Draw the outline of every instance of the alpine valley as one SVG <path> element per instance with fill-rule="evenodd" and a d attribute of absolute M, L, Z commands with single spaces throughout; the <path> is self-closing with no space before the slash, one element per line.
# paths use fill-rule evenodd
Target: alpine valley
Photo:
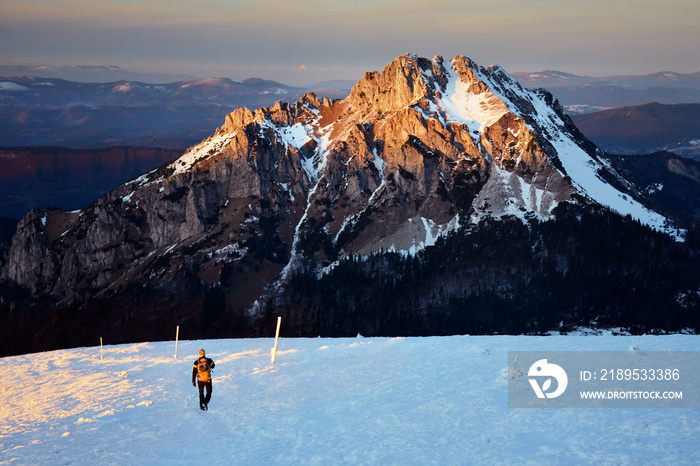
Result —
<path fill-rule="evenodd" d="M 80 211 L 32 210 L 20 223 L 10 246 L 2 252 L 0 320 L 0 355 L 93 344 L 101 335 L 110 343 L 171 339 L 178 324 L 183 338 L 270 336 L 280 315 L 283 333 L 289 336 L 421 335 L 564 332 L 577 326 L 623 327 L 632 332 L 696 332 L 700 327 L 700 241 L 695 220 L 681 224 L 670 213 L 650 210 L 641 190 L 580 133 L 549 92 L 525 90 L 499 66 L 481 67 L 466 57 L 425 59 L 408 53 L 395 59 L 380 72 L 366 72 L 347 98 L 333 101 L 306 94 L 293 104 L 279 102 L 268 108 L 233 110 L 215 134 L 187 150 L 179 159 L 126 183 Z"/>

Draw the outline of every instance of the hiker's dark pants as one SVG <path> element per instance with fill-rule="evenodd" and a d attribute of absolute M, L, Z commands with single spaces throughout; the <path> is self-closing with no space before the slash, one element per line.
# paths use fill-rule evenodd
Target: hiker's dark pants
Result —
<path fill-rule="evenodd" d="M 200 406 L 208 404 L 211 398 L 212 392 L 212 381 L 206 382 L 202 382 L 204 381 L 197 380 L 199 391 L 199 396 Z M 205 388 L 206 386 L 206 397 L 204 394 Z"/>

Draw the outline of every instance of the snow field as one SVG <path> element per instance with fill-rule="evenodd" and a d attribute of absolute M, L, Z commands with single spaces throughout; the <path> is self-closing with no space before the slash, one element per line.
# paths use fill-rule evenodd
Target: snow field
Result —
<path fill-rule="evenodd" d="M 200 159 L 216 154 L 220 153 L 225 146 L 230 143 L 235 136 L 237 132 L 231 133 L 222 133 L 213 135 L 196 145 L 191 147 L 179 158 L 169 165 L 174 168 L 173 175 L 185 173 L 191 170 Z"/>
<path fill-rule="evenodd" d="M 438 103 L 441 108 L 445 110 L 451 119 L 466 124 L 471 134 L 477 133 L 482 134 L 485 129 L 498 121 L 508 110 L 505 99 L 500 99 L 490 91 L 479 94 L 475 94 L 469 90 L 470 83 L 467 83 L 460 78 L 453 66 L 446 68 L 448 81 L 445 93 Z M 475 142 L 479 143 L 477 138 Z"/>
<path fill-rule="evenodd" d="M 82 464 L 88 458 L 98 464 L 319 464 L 627 464 L 699 464 L 700 419 L 697 409 L 508 409 L 507 405 L 507 351 L 630 350 L 635 347 L 643 351 L 700 350 L 700 338 L 689 335 L 624 337 L 623 336 L 469 336 L 409 338 L 280 339 L 276 365 L 269 363 L 273 339 L 250 339 L 179 342 L 179 357 L 174 359 L 175 342 L 107 346 L 102 361 L 99 346 L 0 358 L 3 378 L 0 388 L 0 464 Z M 213 373 L 213 397 L 208 412 L 198 410 L 197 391 L 191 384 L 191 367 L 201 346 L 216 363 Z"/>

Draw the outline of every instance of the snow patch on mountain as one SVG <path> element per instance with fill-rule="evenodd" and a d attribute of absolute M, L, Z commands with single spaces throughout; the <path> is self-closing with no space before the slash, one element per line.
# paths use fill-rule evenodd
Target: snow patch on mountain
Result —
<path fill-rule="evenodd" d="M 551 218 L 552 211 L 557 204 L 551 193 L 530 183 L 515 173 L 504 169 L 494 163 L 491 176 L 474 201 L 475 212 L 471 219 L 471 223 L 476 224 L 488 216 L 496 217 L 509 216 L 514 216 L 525 222 L 533 218 L 543 221 Z"/>
<path fill-rule="evenodd" d="M 112 91 L 115 92 L 130 92 L 134 90 L 132 83 L 126 82 L 125 83 L 121 83 L 113 87 Z"/>
<path fill-rule="evenodd" d="M 277 133 L 286 145 L 299 149 L 306 143 L 311 140 L 307 127 L 302 123 L 297 123 L 290 126 L 286 126 L 277 129 Z"/>
<path fill-rule="evenodd" d="M 7 81 L 2 81 L 0 84 L 0 92 L 4 91 L 11 92 L 24 92 L 32 90 L 27 87 L 13 82 Z"/>
<path fill-rule="evenodd" d="M 321 138 L 315 138 L 319 145 L 313 155 L 313 156 L 306 158 L 302 157 L 301 161 L 302 167 L 310 183 L 318 181 L 320 173 L 325 166 L 328 149 L 333 141 L 329 138 L 332 131 L 329 128 L 322 136 Z M 315 191 L 316 185 L 309 194 L 309 198 Z"/>
<path fill-rule="evenodd" d="M 389 236 L 382 238 L 377 238 L 376 243 L 367 246 L 358 252 L 365 255 L 373 253 L 380 249 L 405 255 L 414 256 L 427 247 L 435 245 L 437 241 L 440 237 L 444 237 L 460 228 L 460 216 L 457 215 L 446 223 L 439 224 L 433 220 L 422 216 L 417 216 L 409 219 Z"/>
<path fill-rule="evenodd" d="M 451 221 L 445 224 L 438 224 L 432 220 L 421 216 L 420 220 L 422 224 L 425 236 L 425 240 L 416 245 L 411 246 L 409 253 L 414 256 L 420 250 L 430 246 L 434 246 L 439 238 L 447 235 L 451 232 L 458 230 L 460 227 L 460 216 L 456 215 Z"/>
<path fill-rule="evenodd" d="M 199 162 L 221 152 L 226 145 L 234 138 L 237 132 L 235 131 L 231 133 L 218 133 L 208 138 L 187 150 L 183 156 L 171 163 L 170 167 L 174 168 L 173 176 L 188 172 Z"/>
<path fill-rule="evenodd" d="M 300 231 L 305 222 L 308 217 L 309 210 L 312 206 L 312 199 L 318 188 L 320 178 L 320 174 L 326 166 L 329 149 L 331 142 L 330 136 L 332 127 L 331 125 L 318 141 L 318 145 L 313 156 L 305 159 L 302 156 L 302 166 L 310 183 L 314 183 L 312 187 L 309 191 L 306 202 L 306 208 L 300 220 L 296 225 L 290 254 L 291 258 L 280 274 L 281 281 L 285 281 L 289 273 L 297 265 L 298 259 L 297 249 L 300 236 Z"/>
<path fill-rule="evenodd" d="M 450 232 L 459 228 L 459 216 L 446 224 L 440 225 L 436 224 L 433 220 L 421 216 L 409 219 L 404 227 L 399 230 L 393 238 L 393 243 L 387 249 L 388 251 L 402 253 L 406 255 L 414 256 L 427 247 L 435 245 L 439 237 L 446 235 Z"/>
<path fill-rule="evenodd" d="M 439 106 L 448 114 L 451 119 L 466 124 L 472 135 L 483 133 L 486 127 L 490 126 L 500 119 L 508 110 L 506 104 L 489 91 L 476 94 L 470 90 L 470 85 L 457 76 L 453 66 L 447 69 L 448 81 L 444 95 L 438 102 Z"/>
<path fill-rule="evenodd" d="M 380 177 L 380 178 L 384 179 L 384 170 L 386 165 L 386 161 L 378 154 L 376 148 L 373 148 L 373 158 L 372 160 L 373 164 L 379 173 Z"/>

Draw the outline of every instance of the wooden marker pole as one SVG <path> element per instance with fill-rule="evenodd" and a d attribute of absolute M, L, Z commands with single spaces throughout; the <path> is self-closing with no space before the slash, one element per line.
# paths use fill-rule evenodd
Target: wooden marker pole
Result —
<path fill-rule="evenodd" d="M 274 347 L 272 351 L 272 364 L 274 364 L 276 359 L 276 354 L 278 345 L 278 341 L 281 323 L 281 316 L 278 316 L 277 323 L 275 339 Z"/>
<path fill-rule="evenodd" d="M 101 356 L 101 360 L 103 360 L 103 339 L 104 338 L 100 337 Z"/>
<path fill-rule="evenodd" d="M 179 331 L 179 324 L 176 328 L 176 341 L 175 356 L 174 354 L 175 359 L 177 359 L 178 351 Z"/>

